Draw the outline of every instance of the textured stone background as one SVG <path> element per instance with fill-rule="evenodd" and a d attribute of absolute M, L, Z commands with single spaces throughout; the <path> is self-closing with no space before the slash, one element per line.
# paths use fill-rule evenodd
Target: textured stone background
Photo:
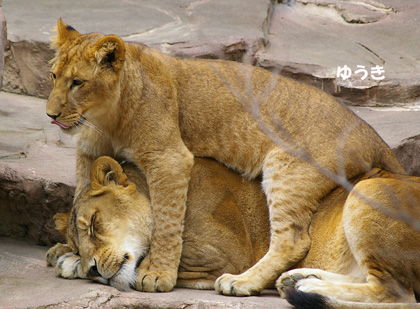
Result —
<path fill-rule="evenodd" d="M 3 81 L 0 97 L 0 238 L 0 256 L 0 306 L 13 306 L 32 307 L 54 305 L 70 307 L 134 305 L 139 300 L 142 308 L 163 308 L 176 307 L 205 308 L 209 307 L 264 308 L 288 306 L 271 292 L 263 297 L 242 299 L 226 298 L 207 292 L 179 291 L 164 297 L 133 292 L 125 294 L 112 289 L 83 281 L 67 281 L 54 277 L 53 270 L 45 268 L 43 257 L 47 247 L 32 246 L 25 242 L 14 242 L 11 238 L 25 239 L 33 244 L 48 245 L 63 239 L 53 228 L 52 215 L 70 209 L 75 182 L 75 156 L 74 141 L 51 124 L 45 113 L 45 102 L 50 90 L 48 78 L 49 62 L 53 53 L 48 47 L 53 27 L 59 17 L 83 33 L 96 31 L 121 35 L 126 41 L 141 42 L 178 57 L 218 58 L 251 63 L 324 89 L 351 107 L 358 115 L 372 125 L 393 149 L 409 174 L 420 175 L 419 145 L 420 139 L 420 51 L 417 38 L 420 32 L 420 2 L 416 0 L 367 0 L 363 1 L 313 0 L 280 1 L 277 5 L 268 0 L 184 0 L 144 1 L 76 0 L 72 1 L 50 0 L 0 0 L 0 77 Z M 360 65 L 369 70 L 376 65 L 384 67 L 386 79 L 376 82 L 370 75 L 363 81 L 357 73 L 345 80 L 337 76 L 337 67 L 348 65 L 353 71 Z M 39 295 L 44 285 L 55 291 L 50 296 L 40 300 L 33 295 Z M 27 281 L 28 276 L 36 278 L 37 285 Z M 7 20 L 7 39 L 3 13 Z"/>
<path fill-rule="evenodd" d="M 0 88 L 2 85 L 4 66 L 4 51 L 6 48 L 6 44 L 7 40 L 6 35 L 6 23 L 2 9 L 2 0 L 0 0 Z"/>

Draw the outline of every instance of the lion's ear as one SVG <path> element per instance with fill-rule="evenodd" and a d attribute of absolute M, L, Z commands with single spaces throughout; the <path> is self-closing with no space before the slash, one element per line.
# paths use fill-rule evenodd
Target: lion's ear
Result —
<path fill-rule="evenodd" d="M 122 186 L 127 187 L 130 183 L 120 164 L 116 161 L 110 157 L 103 156 L 99 158 L 93 163 L 90 174 L 92 191 L 91 192 L 93 196 L 98 195 L 104 192 L 109 185 L 114 184 Z"/>
<path fill-rule="evenodd" d="M 54 29 L 55 34 L 56 32 L 56 36 L 52 38 L 52 40 L 51 47 L 55 49 L 60 49 L 65 43 L 70 41 L 74 39 L 80 35 L 81 34 L 72 27 L 64 23 L 61 18 L 57 20 L 57 25 Z"/>
<path fill-rule="evenodd" d="M 70 214 L 69 212 L 65 213 L 57 213 L 53 218 L 55 223 L 56 229 L 57 230 L 63 235 L 66 236 L 67 234 L 68 223 L 68 219 Z"/>
<path fill-rule="evenodd" d="M 112 68 L 115 72 L 119 72 L 124 62 L 125 58 L 125 46 L 123 41 L 120 37 L 113 35 L 109 35 L 100 39 L 95 45 L 94 50 L 94 54 L 98 64 L 106 68 Z"/>

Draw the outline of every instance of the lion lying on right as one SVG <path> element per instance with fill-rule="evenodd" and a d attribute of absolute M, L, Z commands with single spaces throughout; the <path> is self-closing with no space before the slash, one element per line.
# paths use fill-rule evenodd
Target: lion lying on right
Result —
<path fill-rule="evenodd" d="M 352 180 L 357 185 L 349 195 L 342 187 L 335 190 L 322 199 L 318 212 L 314 216 L 310 228 L 312 245 L 308 255 L 290 270 L 282 274 L 276 284 L 277 290 L 295 306 L 312 308 L 315 301 L 333 306 L 341 301 L 379 303 L 416 303 L 415 293 L 419 291 L 420 265 L 420 232 L 412 226 L 420 224 L 420 178 L 393 174 L 375 168 L 369 172 Z M 129 176 L 129 181 L 118 163 L 110 158 L 103 157 L 97 160 L 92 169 L 91 176 L 95 187 L 83 191 L 70 215 L 59 214 L 55 218 L 58 229 L 67 237 L 68 245 L 58 244 L 49 250 L 47 257 L 48 264 L 54 266 L 61 276 L 69 278 L 83 278 L 90 277 L 121 289 L 136 287 L 135 265 L 146 254 L 151 234 L 151 210 L 145 178 L 138 169 L 124 165 L 124 170 Z M 177 285 L 196 289 L 211 288 L 219 275 L 227 271 L 239 273 L 262 257 L 268 248 L 269 238 L 266 202 L 258 181 L 248 181 L 213 160 L 197 158 L 192 174 L 185 225 L 184 242 Z M 125 242 L 125 238 L 140 245 L 133 257 L 131 253 L 122 249 Z M 110 254 L 110 246 L 114 257 L 113 262 L 102 262 L 102 257 Z M 90 265 L 88 259 L 95 259 L 95 269 L 84 269 L 83 264 Z M 143 208 L 131 208 L 131 204 L 135 205 L 144 204 Z M 131 197 L 136 187 L 131 181 L 136 181 L 137 193 Z M 399 217 L 409 220 L 411 224 L 402 222 Z M 145 203 L 133 202 L 140 197 Z M 134 214 L 137 210 L 143 212 L 141 216 Z"/>
<path fill-rule="evenodd" d="M 312 245 L 308 255 L 291 270 L 283 273 L 277 281 L 276 286 L 282 297 L 287 297 L 289 302 L 301 308 L 314 308 L 314 303 L 327 304 L 331 307 L 341 307 L 342 301 L 376 303 L 414 303 L 420 290 L 420 177 L 397 175 L 376 168 L 366 174 L 353 180 L 356 185 L 349 195 L 343 188 L 338 188 L 324 198 L 318 211 L 314 216 L 310 229 Z M 360 308 L 360 304 L 346 304 L 346 308 Z M 310 294 L 301 292 L 317 293 Z"/>

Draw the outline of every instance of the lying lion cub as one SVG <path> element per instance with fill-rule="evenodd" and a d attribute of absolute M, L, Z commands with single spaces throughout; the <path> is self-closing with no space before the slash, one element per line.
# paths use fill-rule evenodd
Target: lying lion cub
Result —
<path fill-rule="evenodd" d="M 320 300 L 331 305 L 340 300 L 356 302 L 415 302 L 414 292 L 418 292 L 420 268 L 420 232 L 411 226 L 395 218 L 401 215 L 418 226 L 420 218 L 420 178 L 396 175 L 376 169 L 353 180 L 356 186 L 350 195 L 340 187 L 322 199 L 319 210 L 314 216 L 310 229 L 312 245 L 308 255 L 297 264 L 294 270 L 283 273 L 277 281 L 276 286 L 283 298 L 294 287 L 298 291 L 318 293 L 325 297 Z M 57 214 L 55 218 L 57 229 L 66 236 L 68 244 L 58 244 L 48 251 L 47 263 L 55 267 L 59 275 L 66 278 L 91 278 L 123 290 L 136 286 L 136 267 L 147 253 L 152 229 L 151 208 L 146 181 L 143 174 L 131 164 L 124 164 L 124 172 L 116 161 L 108 157 L 102 157 L 95 161 L 91 173 L 91 185 L 86 187 L 76 201 L 71 213 Z M 185 224 L 182 255 L 178 276 L 177 286 L 201 289 L 212 289 L 216 278 L 224 272 L 239 273 L 251 266 L 268 250 L 270 236 L 269 231 L 268 209 L 258 181 L 248 181 L 213 160 L 196 158 L 192 173 Z M 296 303 L 304 300 L 311 304 L 313 295 L 304 293 L 289 293 L 289 301 Z"/>

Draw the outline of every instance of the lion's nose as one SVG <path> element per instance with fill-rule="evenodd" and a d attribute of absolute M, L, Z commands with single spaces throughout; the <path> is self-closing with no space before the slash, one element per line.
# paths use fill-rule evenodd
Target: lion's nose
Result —
<path fill-rule="evenodd" d="M 98 270 L 96 265 L 90 267 L 87 273 L 87 277 L 89 278 L 96 277 L 101 277 L 101 276 Z"/>
<path fill-rule="evenodd" d="M 54 115 L 47 113 L 47 117 L 48 116 L 54 120 L 55 120 L 61 115 L 61 111 L 59 114 L 55 115 Z"/>

